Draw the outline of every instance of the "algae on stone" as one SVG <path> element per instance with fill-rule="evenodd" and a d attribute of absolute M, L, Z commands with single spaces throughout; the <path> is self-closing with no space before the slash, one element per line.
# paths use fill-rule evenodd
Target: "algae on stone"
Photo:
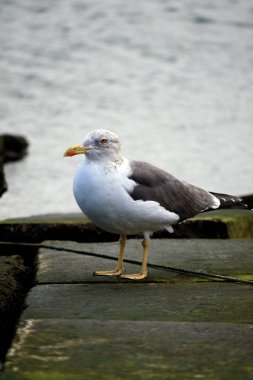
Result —
<path fill-rule="evenodd" d="M 220 221 L 227 225 L 229 238 L 237 239 L 244 238 L 253 238 L 253 211 L 249 210 L 231 209 L 233 210 L 223 210 L 213 211 L 206 213 L 200 214 L 191 219 L 192 221 L 197 220 L 205 220 Z"/>

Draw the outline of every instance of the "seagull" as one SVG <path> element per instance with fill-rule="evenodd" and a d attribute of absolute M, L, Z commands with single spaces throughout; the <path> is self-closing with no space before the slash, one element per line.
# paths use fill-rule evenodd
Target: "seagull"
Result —
<path fill-rule="evenodd" d="M 71 147 L 64 154 L 65 158 L 81 154 L 85 157 L 78 166 L 73 183 L 73 191 L 76 202 L 84 214 L 96 225 L 106 231 L 120 235 L 117 267 L 112 270 L 93 272 L 99 276 L 118 276 L 125 279 L 140 280 L 147 277 L 147 261 L 150 238 L 153 232 L 165 229 L 173 233 L 173 226 L 199 213 L 221 208 L 231 208 L 237 206 L 243 206 L 242 199 L 231 195 L 209 192 L 184 181 L 180 181 L 172 175 L 146 162 L 129 160 L 122 156 L 120 140 L 117 135 L 110 131 L 102 129 L 97 129 L 87 134 L 82 143 Z M 126 237 L 141 233 L 143 237 L 143 257 L 140 272 L 132 274 L 125 274 L 123 265 Z"/>

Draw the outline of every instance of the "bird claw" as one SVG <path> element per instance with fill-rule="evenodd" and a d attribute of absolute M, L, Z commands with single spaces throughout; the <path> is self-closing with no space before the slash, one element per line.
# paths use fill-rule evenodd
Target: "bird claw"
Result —
<path fill-rule="evenodd" d="M 128 274 L 124 275 L 120 275 L 119 278 L 134 280 L 139 280 L 143 279 L 147 277 L 147 273 L 145 271 L 144 273 Z"/>
<path fill-rule="evenodd" d="M 113 270 L 103 271 L 97 271 L 93 272 L 93 276 L 120 276 L 124 271 L 124 269 L 119 269 L 117 268 Z"/>

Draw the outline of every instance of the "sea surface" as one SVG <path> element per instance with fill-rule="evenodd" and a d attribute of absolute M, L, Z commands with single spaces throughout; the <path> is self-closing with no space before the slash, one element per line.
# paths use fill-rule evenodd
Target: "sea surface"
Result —
<path fill-rule="evenodd" d="M 124 155 L 130 158 L 151 162 L 180 178 L 211 191 L 239 194 L 253 193 L 253 0 L 139 0 L 53 0 L 0 0 L 0 133 L 21 134 L 30 141 L 29 153 L 23 161 L 6 165 L 5 169 L 9 190 L 0 199 L 0 219 L 58 212 L 74 212 L 78 210 L 72 195 L 72 178 L 81 157 L 63 158 L 63 152 L 70 146 L 81 142 L 87 131 L 98 128 L 106 128 L 115 132 L 121 137 Z"/>

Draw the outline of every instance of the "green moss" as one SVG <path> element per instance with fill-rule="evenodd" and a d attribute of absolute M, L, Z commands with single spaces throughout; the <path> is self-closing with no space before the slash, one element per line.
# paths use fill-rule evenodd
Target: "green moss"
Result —
<path fill-rule="evenodd" d="M 0 264 L 1 262 L 0 271 L 0 282 L 1 286 L 0 303 L 0 311 L 3 312 L 11 308 L 13 303 L 13 299 L 17 296 L 15 295 L 20 292 L 21 286 L 19 282 L 20 275 L 26 271 L 22 258 L 17 256 L 13 256 L 11 257 L 0 257 Z"/>
<path fill-rule="evenodd" d="M 23 309 L 25 296 L 33 283 L 34 279 L 34 271 L 33 262 L 34 258 L 30 257 L 28 261 L 23 257 L 19 255 L 12 255 L 10 256 L 0 256 L 0 335 L 1 339 L 0 350 L 0 366 L 4 359 L 8 348 L 11 342 L 21 310 Z"/>
<path fill-rule="evenodd" d="M 67 373 L 56 371 L 49 371 L 51 372 L 45 371 L 47 372 L 41 371 L 33 371 L 31 370 L 30 372 L 26 372 L 24 373 L 25 379 L 30 380 L 83 380 L 84 378 L 85 377 L 81 374 Z"/>
<path fill-rule="evenodd" d="M 248 210 L 240 210 L 235 209 L 233 210 L 222 210 L 209 212 L 204 214 L 199 214 L 190 220 L 205 220 L 220 221 L 227 225 L 228 229 L 228 233 L 230 238 L 238 239 L 243 238 L 253 238 L 253 212 Z"/>

